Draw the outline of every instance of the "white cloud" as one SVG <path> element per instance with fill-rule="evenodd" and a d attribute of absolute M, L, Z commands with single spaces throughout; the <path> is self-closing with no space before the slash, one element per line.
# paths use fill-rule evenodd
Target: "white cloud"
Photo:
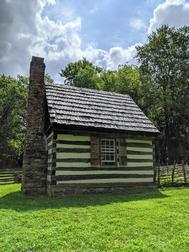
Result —
<path fill-rule="evenodd" d="M 166 0 L 166 2 L 171 4 L 175 4 L 179 5 L 180 4 L 184 4 L 185 2 L 185 0 Z"/>
<path fill-rule="evenodd" d="M 41 10 L 41 6 L 38 0 L 30 1 L 25 1 L 19 0 L 15 1 L 11 0 L 1 0 L 0 5 L 0 68 L 2 73 L 15 75 L 18 74 L 22 74 L 26 71 L 24 69 L 30 57 L 29 48 L 32 42 L 33 37 L 37 36 L 36 19 L 36 10 Z"/>
<path fill-rule="evenodd" d="M 145 25 L 142 19 L 138 18 L 134 18 L 132 19 L 131 19 L 129 23 L 130 27 L 136 29 L 136 30 L 140 30 L 145 27 Z"/>
<path fill-rule="evenodd" d="M 116 69 L 119 65 L 125 64 L 127 63 L 132 64 L 136 63 L 134 58 L 136 55 L 136 46 L 141 45 L 139 44 L 140 43 L 136 44 L 127 48 L 128 49 L 124 49 L 120 47 L 114 47 L 110 49 L 107 55 L 108 59 L 108 68 L 112 69 Z"/>
<path fill-rule="evenodd" d="M 32 55 L 44 57 L 47 66 L 46 71 L 57 80 L 59 79 L 58 71 L 69 63 L 85 57 L 94 63 L 98 65 L 112 69 L 117 68 L 119 64 L 123 64 L 127 62 L 131 62 L 137 50 L 132 46 L 126 49 L 119 47 L 109 48 L 111 50 L 107 51 L 94 47 L 92 44 L 86 47 L 83 47 L 82 40 L 80 32 L 82 28 L 81 18 L 79 17 L 65 23 L 53 21 L 48 17 L 43 12 L 46 5 L 56 4 L 55 0 L 36 0 L 30 1 L 16 0 L 1 0 L 0 5 L 0 69 L 1 73 L 13 75 L 21 74 L 28 75 L 29 68 L 29 64 Z"/>
<path fill-rule="evenodd" d="M 158 5 L 156 9 L 154 11 L 152 19 L 150 21 L 149 30 L 148 28 L 148 33 L 150 33 L 156 29 L 157 28 L 164 24 L 166 25 L 178 27 L 186 25 L 189 25 L 189 3 L 188 3 L 184 0 L 167 0 L 163 3 Z"/>
<path fill-rule="evenodd" d="M 1 73 L 13 75 L 22 74 L 28 74 L 30 60 L 32 55 L 44 57 L 47 64 L 47 70 L 54 76 L 54 70 L 52 62 L 55 61 L 56 66 L 58 61 L 60 66 L 56 70 L 57 73 L 60 69 L 60 68 L 70 61 L 75 60 L 80 57 L 81 38 L 80 38 L 79 34 L 81 27 L 81 20 L 78 18 L 64 24 L 50 20 L 48 17 L 43 15 L 43 10 L 46 5 L 55 4 L 55 0 L 39 0 L 27 1 L 19 0 L 15 1 L 11 0 L 1 0 L 0 5 L 0 69 Z"/>

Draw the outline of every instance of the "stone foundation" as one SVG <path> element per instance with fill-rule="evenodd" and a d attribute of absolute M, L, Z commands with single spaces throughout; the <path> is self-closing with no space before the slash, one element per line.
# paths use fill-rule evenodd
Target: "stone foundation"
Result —
<path fill-rule="evenodd" d="M 128 184 L 124 186 L 125 185 L 106 185 L 108 186 L 102 185 L 93 185 L 91 184 L 87 186 L 77 185 L 67 186 L 69 185 L 56 185 L 52 186 L 52 185 L 47 187 L 47 194 L 50 196 L 57 196 L 74 195 L 78 195 L 96 193 L 94 194 L 107 193 L 126 193 L 131 190 L 134 189 L 156 188 L 157 188 L 157 185 L 154 183 L 148 183 L 148 185 L 145 184 L 145 183 L 141 183 L 137 185 L 131 185 Z"/>

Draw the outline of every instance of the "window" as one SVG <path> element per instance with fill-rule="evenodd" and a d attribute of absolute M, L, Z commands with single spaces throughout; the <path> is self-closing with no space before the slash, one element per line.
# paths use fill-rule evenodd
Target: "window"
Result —
<path fill-rule="evenodd" d="M 113 139 L 101 139 L 101 161 L 102 165 L 111 165 L 115 164 L 115 140 Z"/>

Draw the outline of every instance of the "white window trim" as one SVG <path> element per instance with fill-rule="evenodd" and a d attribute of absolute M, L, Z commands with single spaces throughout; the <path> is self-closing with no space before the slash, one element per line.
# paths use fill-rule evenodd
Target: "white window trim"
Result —
<path fill-rule="evenodd" d="M 101 141 L 101 162 L 102 164 L 107 163 L 111 163 L 109 164 L 114 163 L 116 162 L 116 148 L 115 139 L 109 138 L 102 138 Z M 103 146 L 102 145 L 102 141 L 111 141 L 115 144 L 113 144 L 113 149 L 111 150 L 106 151 L 108 150 L 106 150 L 106 145 L 104 150 L 102 150 Z M 107 154 L 105 153 L 110 154 L 114 154 L 114 159 L 112 160 L 102 160 L 102 154 Z"/>

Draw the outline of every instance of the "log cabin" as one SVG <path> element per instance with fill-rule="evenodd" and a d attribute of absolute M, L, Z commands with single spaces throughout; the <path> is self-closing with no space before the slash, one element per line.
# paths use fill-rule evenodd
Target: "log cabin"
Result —
<path fill-rule="evenodd" d="M 27 119 L 27 129 L 23 162 L 22 191 L 27 194 L 35 194 L 39 195 L 46 194 L 50 196 L 61 196 L 69 194 L 100 193 L 125 192 L 130 188 L 152 187 L 156 186 L 154 182 L 154 153 L 153 142 L 159 131 L 145 115 L 129 95 L 121 94 L 57 84 L 49 84 L 44 82 L 45 69 L 44 58 L 32 57 L 30 68 L 30 74 Z"/>

